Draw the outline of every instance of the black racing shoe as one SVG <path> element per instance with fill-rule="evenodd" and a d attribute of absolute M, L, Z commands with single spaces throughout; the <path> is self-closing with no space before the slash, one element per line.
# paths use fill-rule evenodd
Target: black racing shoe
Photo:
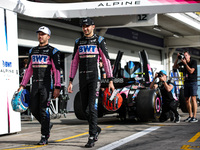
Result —
<path fill-rule="evenodd" d="M 94 138 L 95 142 L 98 141 L 98 137 L 101 132 L 101 128 L 98 126 L 97 127 L 97 132 Z"/>
<path fill-rule="evenodd" d="M 195 123 L 193 122 L 198 122 L 198 119 L 193 117 L 192 117 L 190 121 L 188 122 Z"/>
<path fill-rule="evenodd" d="M 183 121 L 186 122 L 191 122 L 189 121 L 193 118 L 189 116 L 188 118 Z"/>
<path fill-rule="evenodd" d="M 95 144 L 95 138 L 92 136 L 88 138 L 88 141 L 86 145 L 85 146 L 86 148 L 90 148 L 94 146 Z"/>
<path fill-rule="evenodd" d="M 48 139 L 44 134 L 43 136 L 42 134 L 41 139 L 37 144 L 38 145 L 44 145 L 48 144 Z"/>

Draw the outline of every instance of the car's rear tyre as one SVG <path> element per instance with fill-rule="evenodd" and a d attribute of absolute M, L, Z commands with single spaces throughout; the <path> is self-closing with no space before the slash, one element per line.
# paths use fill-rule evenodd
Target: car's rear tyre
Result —
<path fill-rule="evenodd" d="M 141 90 L 138 94 L 136 101 L 136 109 L 137 115 L 139 120 L 144 121 L 149 121 L 158 120 L 161 114 L 162 110 L 162 104 L 161 95 L 159 91 L 157 90 L 150 90 L 144 89 L 146 90 Z"/>
<path fill-rule="evenodd" d="M 125 94 L 120 95 L 122 96 L 123 100 L 123 102 L 121 106 L 118 111 L 120 121 L 124 122 L 125 120 L 126 122 L 127 117 L 126 119 L 127 109 L 126 110 L 127 106 L 127 100 Z"/>

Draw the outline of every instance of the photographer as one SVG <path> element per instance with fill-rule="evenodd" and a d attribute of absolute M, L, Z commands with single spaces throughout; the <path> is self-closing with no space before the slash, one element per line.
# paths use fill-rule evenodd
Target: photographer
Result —
<path fill-rule="evenodd" d="M 181 118 L 177 110 L 178 104 L 178 102 L 174 92 L 174 86 L 172 82 L 173 81 L 168 80 L 167 82 L 167 72 L 165 70 L 161 70 L 160 72 L 155 74 L 155 78 L 153 80 L 150 85 L 150 88 L 153 89 L 159 88 L 161 93 L 163 102 L 162 107 L 162 113 L 159 119 L 162 122 L 167 121 L 170 116 L 170 111 L 172 111 L 173 112 L 175 116 L 175 120 L 174 121 L 175 123 L 179 123 Z M 158 83 L 154 80 L 157 80 L 157 78 L 159 78 L 159 82 Z"/>
<path fill-rule="evenodd" d="M 185 77 L 184 86 L 184 94 L 188 111 L 189 113 L 189 117 L 183 121 L 188 122 L 198 122 L 198 120 L 196 117 L 197 109 L 197 105 L 196 98 L 198 86 L 197 85 L 197 62 L 194 60 L 192 60 L 188 52 L 187 51 L 183 53 L 185 54 L 180 53 L 180 55 L 178 52 L 177 58 L 174 63 L 173 69 L 179 69 L 179 67 L 184 66 L 183 69 Z M 192 106 L 191 105 L 190 100 L 190 96 L 192 101 Z M 179 60 L 182 62 L 178 63 L 178 61 Z M 192 113 L 192 109 L 193 107 L 193 115 Z"/>

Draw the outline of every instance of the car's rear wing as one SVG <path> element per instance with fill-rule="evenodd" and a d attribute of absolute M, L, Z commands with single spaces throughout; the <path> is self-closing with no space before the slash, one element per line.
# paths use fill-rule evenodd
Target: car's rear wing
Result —
<path fill-rule="evenodd" d="M 139 54 L 141 66 L 141 72 L 145 73 L 144 74 L 145 81 L 150 83 L 151 82 L 153 81 L 153 72 L 151 66 L 150 68 L 150 63 L 149 62 L 147 52 L 144 50 L 140 51 L 139 50 Z"/>

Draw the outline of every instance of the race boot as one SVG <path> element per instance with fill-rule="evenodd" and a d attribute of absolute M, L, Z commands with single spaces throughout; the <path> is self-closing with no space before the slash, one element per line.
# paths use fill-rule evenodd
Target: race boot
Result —
<path fill-rule="evenodd" d="M 50 136 L 50 134 L 48 135 L 43 135 L 42 134 L 41 139 L 37 144 L 38 145 L 44 145 L 48 144 L 48 140 Z M 53 125 L 54 124 L 50 122 L 49 127 L 49 133 L 51 129 L 52 129 Z"/>
<path fill-rule="evenodd" d="M 98 141 L 98 137 L 101 132 L 101 128 L 98 126 L 97 127 L 97 132 L 94 138 L 95 142 Z"/>
<path fill-rule="evenodd" d="M 88 139 L 88 141 L 86 145 L 85 146 L 86 148 L 90 148 L 94 146 L 95 144 L 95 138 L 92 136 L 91 135 Z"/>
<path fill-rule="evenodd" d="M 37 144 L 38 145 L 44 145 L 48 144 L 48 136 L 47 138 L 44 134 L 43 136 L 42 134 L 41 139 Z"/>

